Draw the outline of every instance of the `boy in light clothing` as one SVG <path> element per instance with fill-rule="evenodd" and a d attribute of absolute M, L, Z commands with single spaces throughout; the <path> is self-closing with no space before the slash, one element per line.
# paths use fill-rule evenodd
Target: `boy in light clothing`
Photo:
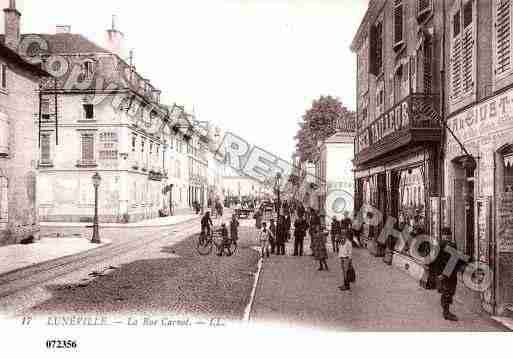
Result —
<path fill-rule="evenodd" d="M 262 222 L 262 229 L 260 232 L 259 237 L 259 241 L 261 245 L 261 255 L 263 259 L 265 253 L 268 258 L 269 256 L 269 246 L 272 235 L 271 231 L 266 227 L 266 222 Z"/>
<path fill-rule="evenodd" d="M 340 258 L 342 273 L 343 285 L 338 287 L 340 290 L 345 291 L 350 289 L 350 286 L 347 274 L 351 263 L 352 257 L 352 243 L 346 236 L 342 236 L 342 240 L 338 256 Z"/>

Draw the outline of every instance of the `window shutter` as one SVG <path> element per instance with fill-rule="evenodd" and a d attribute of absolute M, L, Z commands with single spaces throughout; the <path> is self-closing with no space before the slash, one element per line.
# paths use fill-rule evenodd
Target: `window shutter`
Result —
<path fill-rule="evenodd" d="M 424 57 L 423 61 L 424 75 L 423 73 L 424 79 L 424 93 L 432 93 L 432 49 L 430 40 L 426 40 L 424 44 Z"/>
<path fill-rule="evenodd" d="M 0 157 L 3 156 L 8 156 L 9 154 L 9 123 L 7 115 L 3 113 L 0 113 Z"/>
<path fill-rule="evenodd" d="M 431 0 L 418 0 L 417 5 L 418 6 L 417 10 L 417 14 L 420 15 L 431 10 Z"/>
<path fill-rule="evenodd" d="M 453 99 L 458 98 L 461 94 L 461 84 L 462 50 L 460 22 L 460 11 L 458 11 L 453 15 L 452 24 L 451 54 L 450 80 L 451 86 L 451 95 Z"/>
<path fill-rule="evenodd" d="M 461 43 L 462 53 L 462 66 L 462 90 L 464 94 L 472 91 L 474 87 L 474 76 L 473 72 L 474 64 L 474 36 L 473 13 L 473 1 L 468 1 L 463 8 L 463 30 Z"/>
<path fill-rule="evenodd" d="M 369 73 L 370 73 L 376 76 L 378 74 L 377 70 L 377 66 L 376 62 L 377 62 L 376 56 L 377 46 L 377 37 L 376 26 L 371 26 L 370 28 L 369 45 Z"/>
<path fill-rule="evenodd" d="M 495 25 L 496 57 L 496 67 L 495 71 L 496 75 L 499 75 L 509 71 L 511 68 L 511 0 L 496 0 L 496 21 Z"/>
<path fill-rule="evenodd" d="M 380 74 L 382 70 L 382 59 L 383 45 L 382 28 L 382 24 L 383 23 L 379 22 L 376 25 L 376 55 L 375 53 L 376 59 L 376 74 Z"/>
<path fill-rule="evenodd" d="M 396 44 L 402 41 L 403 39 L 403 8 L 402 1 L 400 0 L 395 0 L 394 9 L 394 44 Z"/>
<path fill-rule="evenodd" d="M 94 160 L 94 136 L 91 134 L 86 134 L 82 135 L 82 160 L 86 162 L 93 162 Z"/>

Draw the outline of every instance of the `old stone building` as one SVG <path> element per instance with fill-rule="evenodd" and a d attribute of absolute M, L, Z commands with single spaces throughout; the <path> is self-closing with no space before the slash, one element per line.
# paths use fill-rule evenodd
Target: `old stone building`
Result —
<path fill-rule="evenodd" d="M 504 315 L 513 313 L 513 92 L 512 26 L 513 16 L 513 3 L 507 0 L 482 1 L 470 0 L 446 0 L 446 55 L 444 60 L 446 64 L 446 118 L 449 129 L 445 136 L 444 195 L 445 210 L 442 217 L 442 224 L 458 244 L 458 248 L 470 257 L 472 261 L 479 261 L 491 267 L 491 284 L 485 291 L 474 291 L 464 286 L 460 288 L 458 295 L 475 308 L 483 308 L 490 313 Z"/>
<path fill-rule="evenodd" d="M 385 256 L 386 263 L 394 263 L 420 280 L 421 285 L 428 288 L 434 284 L 428 270 L 417 258 L 412 257 L 407 247 L 397 253 L 392 240 L 385 247 L 375 240 L 388 217 L 396 218 L 398 230 L 410 226 L 412 235 L 424 233 L 435 235 L 439 233 L 436 224 L 438 206 L 430 199 L 439 195 L 440 161 L 440 146 L 442 139 L 440 108 L 440 93 L 442 88 L 439 74 L 443 32 L 443 0 L 370 0 L 368 9 L 350 47 L 357 57 L 357 131 L 355 143 L 355 202 L 357 210 L 365 203 L 378 209 L 384 216 L 379 226 L 364 228 L 363 237 L 367 239 L 367 246 L 374 255 Z"/>
<path fill-rule="evenodd" d="M 38 194 L 39 214 L 42 221 L 92 221 L 94 206 L 94 191 L 91 178 L 97 171 L 102 179 L 99 191 L 99 217 L 102 222 L 130 222 L 189 211 L 187 148 L 197 141 L 197 132 L 188 120 L 189 115 L 179 106 L 164 106 L 160 100 L 161 91 L 136 70 L 132 52 L 128 57 L 124 50 L 124 35 L 117 29 L 114 22 L 106 34 L 107 49 L 98 45 L 79 34 L 72 34 L 70 26 L 58 26 L 55 34 L 25 34 L 21 39 L 27 60 L 39 63 L 53 75 L 55 80 L 42 82 L 39 110 L 33 111 L 40 124 L 40 157 L 38 163 Z"/>
<path fill-rule="evenodd" d="M 0 41 L 0 245 L 16 243 L 31 239 L 39 239 L 39 223 L 36 202 L 36 177 L 38 148 L 37 133 L 33 116 L 36 111 L 38 102 L 37 91 L 40 78 L 49 76 L 46 72 L 24 60 L 18 53 L 19 41 L 19 24 L 21 15 L 15 7 L 14 1 L 10 1 L 10 7 L 4 10 L 5 20 L 5 41 Z"/>

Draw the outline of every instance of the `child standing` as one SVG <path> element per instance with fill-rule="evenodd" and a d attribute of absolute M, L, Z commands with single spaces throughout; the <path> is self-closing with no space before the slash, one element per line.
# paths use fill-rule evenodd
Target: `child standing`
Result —
<path fill-rule="evenodd" d="M 262 222 L 262 229 L 260 232 L 259 237 L 259 241 L 261 245 L 261 255 L 263 259 L 265 253 L 268 258 L 269 256 L 269 245 L 271 234 L 270 230 L 267 229 L 266 222 Z"/>

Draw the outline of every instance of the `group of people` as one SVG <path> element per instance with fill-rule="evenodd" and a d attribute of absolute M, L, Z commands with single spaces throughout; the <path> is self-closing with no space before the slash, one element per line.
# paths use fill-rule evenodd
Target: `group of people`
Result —
<path fill-rule="evenodd" d="M 304 248 L 304 241 L 308 233 L 310 240 L 310 249 L 315 259 L 319 261 L 319 271 L 329 271 L 327 261 L 328 257 L 327 242 L 328 233 L 322 225 L 321 219 L 318 211 L 311 208 L 307 211 L 300 205 L 296 207 L 297 217 L 294 223 L 294 251 L 293 256 L 303 256 Z M 342 285 L 338 288 L 344 291 L 350 289 L 350 277 L 347 275 L 352 268 L 352 242 L 353 240 L 352 223 L 348 213 L 344 213 L 344 217 L 340 222 L 334 216 L 331 227 L 332 245 L 333 251 L 339 258 L 341 264 L 342 274 Z M 285 255 L 285 243 L 289 241 L 291 229 L 291 215 L 283 206 L 282 211 L 284 214 L 277 215 L 277 223 L 271 218 L 269 228 L 266 222 L 259 223 L 257 218 L 256 226 L 260 229 L 259 238 L 261 246 L 261 257 L 268 257 L 275 252 L 278 255 Z"/>
<path fill-rule="evenodd" d="M 274 218 L 270 218 L 270 223 L 268 228 L 266 222 L 260 222 L 257 220 L 257 228 L 261 225 L 261 230 L 259 236 L 259 240 L 261 244 L 261 251 L 262 257 L 266 256 L 268 257 L 272 254 L 281 255 L 285 255 L 285 243 L 289 241 L 290 239 L 291 220 L 290 216 L 287 212 L 285 215 L 279 215 L 276 222 Z"/>
<path fill-rule="evenodd" d="M 224 222 L 221 223 L 220 233 L 222 238 L 222 245 L 218 247 L 218 256 L 222 256 L 224 251 L 225 246 L 229 245 L 230 241 L 237 243 L 239 237 L 238 234 L 238 229 L 240 225 L 237 216 L 233 214 L 229 224 L 229 230 Z M 213 223 L 210 215 L 210 211 L 207 211 L 204 215 L 201 220 L 201 234 L 203 235 L 210 236 L 213 230 Z"/>

